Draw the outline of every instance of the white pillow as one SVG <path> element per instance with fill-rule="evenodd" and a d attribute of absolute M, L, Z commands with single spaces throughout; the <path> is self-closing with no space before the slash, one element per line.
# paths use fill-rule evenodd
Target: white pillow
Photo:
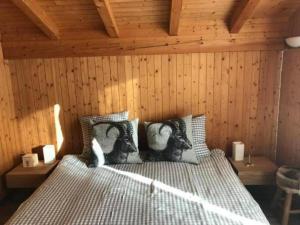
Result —
<path fill-rule="evenodd" d="M 193 117 L 192 120 L 192 126 L 193 138 L 193 142 L 194 146 L 193 147 L 196 153 L 197 158 L 198 160 L 204 157 L 206 157 L 210 155 L 210 151 L 207 146 L 206 141 L 206 116 L 204 115 L 200 115 L 202 116 Z"/>
<path fill-rule="evenodd" d="M 81 156 L 85 158 L 89 158 L 91 155 L 92 132 L 92 127 L 90 123 L 90 119 L 96 122 L 100 122 L 113 121 L 117 122 L 121 121 L 128 120 L 128 112 L 126 111 L 124 112 L 117 113 L 106 115 L 101 116 L 99 115 L 85 116 L 80 118 L 80 122 L 82 131 L 83 143 L 83 150 Z"/>

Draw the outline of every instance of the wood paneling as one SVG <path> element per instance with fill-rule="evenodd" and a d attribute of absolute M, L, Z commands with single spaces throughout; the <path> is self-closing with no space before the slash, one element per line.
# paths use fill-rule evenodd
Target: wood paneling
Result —
<path fill-rule="evenodd" d="M 231 16 L 234 11 L 242 0 L 226 0 L 218 1 L 196 0 L 183 0 L 183 19 L 187 19 L 212 20 L 228 20 Z M 300 4 L 298 0 L 279 0 L 265 1 L 261 0 L 254 12 L 252 18 L 264 18 L 281 17 L 290 16 L 297 8 Z"/>
<path fill-rule="evenodd" d="M 207 117 L 208 144 L 212 148 L 218 147 L 226 150 L 230 150 L 230 143 L 234 140 L 241 140 L 245 142 L 247 147 L 257 154 L 263 154 L 274 159 L 276 144 L 277 121 L 279 94 L 279 67 L 281 60 L 281 51 L 250 51 L 243 52 L 195 53 L 162 55 L 118 56 L 13 60 L 9 61 L 10 71 L 11 103 L 16 114 L 19 128 L 22 132 L 18 137 L 18 148 L 4 152 L 10 157 L 14 157 L 22 151 L 29 151 L 33 146 L 50 143 L 59 145 L 55 128 L 54 106 L 59 104 L 60 108 L 59 120 L 64 138 L 59 154 L 76 153 L 81 152 L 81 141 L 78 117 L 89 114 L 101 114 L 129 110 L 131 118 L 138 117 L 143 121 L 158 120 L 186 115 L 191 113 L 195 115 L 205 113 Z"/>
<path fill-rule="evenodd" d="M 286 164 L 290 165 L 299 166 L 300 162 L 300 92 L 299 88 L 300 82 L 300 50 L 289 50 L 284 53 L 284 58 L 282 76 L 280 108 L 278 134 L 278 151 L 277 160 L 279 164 Z"/>
<path fill-rule="evenodd" d="M 59 31 L 56 25 L 43 9 L 40 6 L 36 1 L 32 0 L 11 0 L 23 13 L 29 17 L 31 21 L 45 33 L 49 38 L 54 39 L 58 39 L 59 37 Z"/>
<path fill-rule="evenodd" d="M 180 21 L 182 8 L 182 0 L 172 0 L 171 3 L 170 21 L 169 24 L 169 34 L 172 35 L 177 35 L 179 30 Z"/>
<path fill-rule="evenodd" d="M 116 23 L 115 17 L 111 8 L 110 4 L 108 0 L 93 0 L 99 14 L 103 22 L 107 32 L 108 33 L 110 37 L 119 37 L 119 31 L 118 27 Z"/>
<path fill-rule="evenodd" d="M 1 0 L 0 5 L 0 31 L 3 35 L 3 45 L 5 58 L 31 58 L 109 55 L 189 53 L 193 52 L 226 51 L 231 49 L 235 51 L 254 50 L 278 49 L 279 42 L 281 44 L 280 48 L 284 49 L 283 41 L 287 34 L 287 28 L 289 24 L 289 18 L 300 5 L 299 0 L 283 0 L 261 1 L 258 5 L 253 14 L 244 25 L 239 34 L 229 34 L 228 24 L 233 12 L 241 1 L 234 0 L 212 1 L 202 0 L 186 0 L 182 2 L 182 12 L 180 16 L 180 25 L 177 37 L 169 37 L 170 7 L 171 0 L 109 0 L 121 38 L 109 38 L 92 0 L 78 0 L 47 0 L 39 1 L 40 5 L 57 26 L 60 32 L 60 40 L 49 41 L 45 35 L 18 9 L 8 0 Z"/>
<path fill-rule="evenodd" d="M 231 37 L 222 39 L 221 34 L 218 40 L 207 39 L 207 40 L 197 36 L 181 37 L 166 37 L 131 38 L 121 38 L 82 40 L 50 41 L 5 42 L 3 43 L 4 55 L 6 59 L 23 58 L 38 58 L 61 57 L 91 56 L 116 55 L 127 55 L 162 54 L 185 53 L 203 52 L 228 51 L 240 51 L 263 50 L 281 50 L 285 47 L 283 39 L 271 38 L 265 37 L 264 35 L 259 38 L 248 39 L 251 33 L 248 33 L 248 38 L 237 38 Z"/>
<path fill-rule="evenodd" d="M 287 36 L 292 37 L 299 36 L 300 34 L 300 8 L 299 11 L 298 9 L 290 19 L 289 22 L 290 25 L 289 26 L 289 35 Z"/>
<path fill-rule="evenodd" d="M 237 8 L 234 12 L 231 19 L 230 28 L 231 33 L 238 33 L 241 29 L 242 27 L 251 16 L 253 13 L 260 0 L 242 0 Z"/>
<path fill-rule="evenodd" d="M 300 97 L 300 93 L 299 88 L 300 80 L 299 76 L 300 68 L 300 49 L 291 49 L 284 52 L 284 57 L 282 73 L 281 90 L 280 109 L 278 129 L 278 138 L 277 161 L 280 164 L 286 164 L 290 165 L 299 166 L 300 162 Z M 298 10 L 293 16 L 290 21 L 290 36 L 295 36 L 300 35 L 300 31 L 299 27 L 300 23 L 300 11 Z"/>
<path fill-rule="evenodd" d="M 299 4 L 300 4 L 298 0 L 279 0 L 265 1 L 261 0 L 253 15 L 253 17 L 258 18 L 268 17 L 270 18 L 278 16 L 290 16 L 299 8 Z"/>
<path fill-rule="evenodd" d="M 1 86 L 0 91 L 0 121 L 1 119 L 0 128 L 0 182 L 0 199 L 3 195 L 2 184 L 3 176 L 4 172 L 11 168 L 16 162 L 16 155 L 20 154 L 21 151 L 24 147 L 17 137 L 17 133 L 18 129 L 16 108 L 14 106 L 14 101 L 13 96 L 15 92 L 12 87 L 10 74 L 8 64 L 3 58 L 2 52 L 1 41 L 0 44 L 0 82 Z"/>

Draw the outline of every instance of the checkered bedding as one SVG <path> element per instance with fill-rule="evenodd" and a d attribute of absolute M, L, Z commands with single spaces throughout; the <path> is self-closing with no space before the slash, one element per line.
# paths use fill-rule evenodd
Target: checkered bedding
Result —
<path fill-rule="evenodd" d="M 199 165 L 194 165 L 185 163 L 163 162 L 147 162 L 143 164 L 127 164 L 101 167 L 97 168 L 88 168 L 84 162 L 78 156 L 72 155 L 65 156 L 53 173 L 28 200 L 23 203 L 7 224 L 27 225 L 32 224 L 83 224 L 112 224 L 133 225 L 150 224 L 157 225 L 170 224 L 174 225 L 201 224 L 205 225 L 222 224 L 247 224 L 251 225 L 260 224 L 269 224 L 258 205 L 240 182 L 223 154 L 219 151 L 213 150 L 211 156 L 202 159 Z"/>

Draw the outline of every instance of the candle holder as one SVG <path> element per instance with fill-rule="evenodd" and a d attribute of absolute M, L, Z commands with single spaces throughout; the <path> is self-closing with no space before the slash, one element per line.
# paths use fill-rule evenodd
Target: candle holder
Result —
<path fill-rule="evenodd" d="M 254 165 L 252 162 L 251 155 L 249 152 L 248 156 L 248 160 L 246 164 L 246 167 L 253 167 Z"/>

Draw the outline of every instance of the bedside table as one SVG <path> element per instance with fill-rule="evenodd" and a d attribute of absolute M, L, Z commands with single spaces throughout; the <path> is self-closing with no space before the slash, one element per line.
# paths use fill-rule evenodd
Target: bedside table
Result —
<path fill-rule="evenodd" d="M 58 164 L 59 162 L 57 159 L 54 163 L 48 164 L 44 164 L 44 163 L 40 161 L 38 167 L 24 168 L 22 164 L 20 164 L 16 167 L 6 174 L 6 184 L 7 188 L 35 188 L 42 184 L 55 168 Z"/>
<path fill-rule="evenodd" d="M 252 159 L 253 164 L 254 162 L 254 166 L 248 167 L 246 167 L 246 158 L 245 161 L 235 161 L 231 158 L 229 158 L 229 160 L 233 168 L 244 185 L 275 185 L 275 182 L 277 167 L 272 161 L 265 157 L 261 156 L 253 156 Z"/>

